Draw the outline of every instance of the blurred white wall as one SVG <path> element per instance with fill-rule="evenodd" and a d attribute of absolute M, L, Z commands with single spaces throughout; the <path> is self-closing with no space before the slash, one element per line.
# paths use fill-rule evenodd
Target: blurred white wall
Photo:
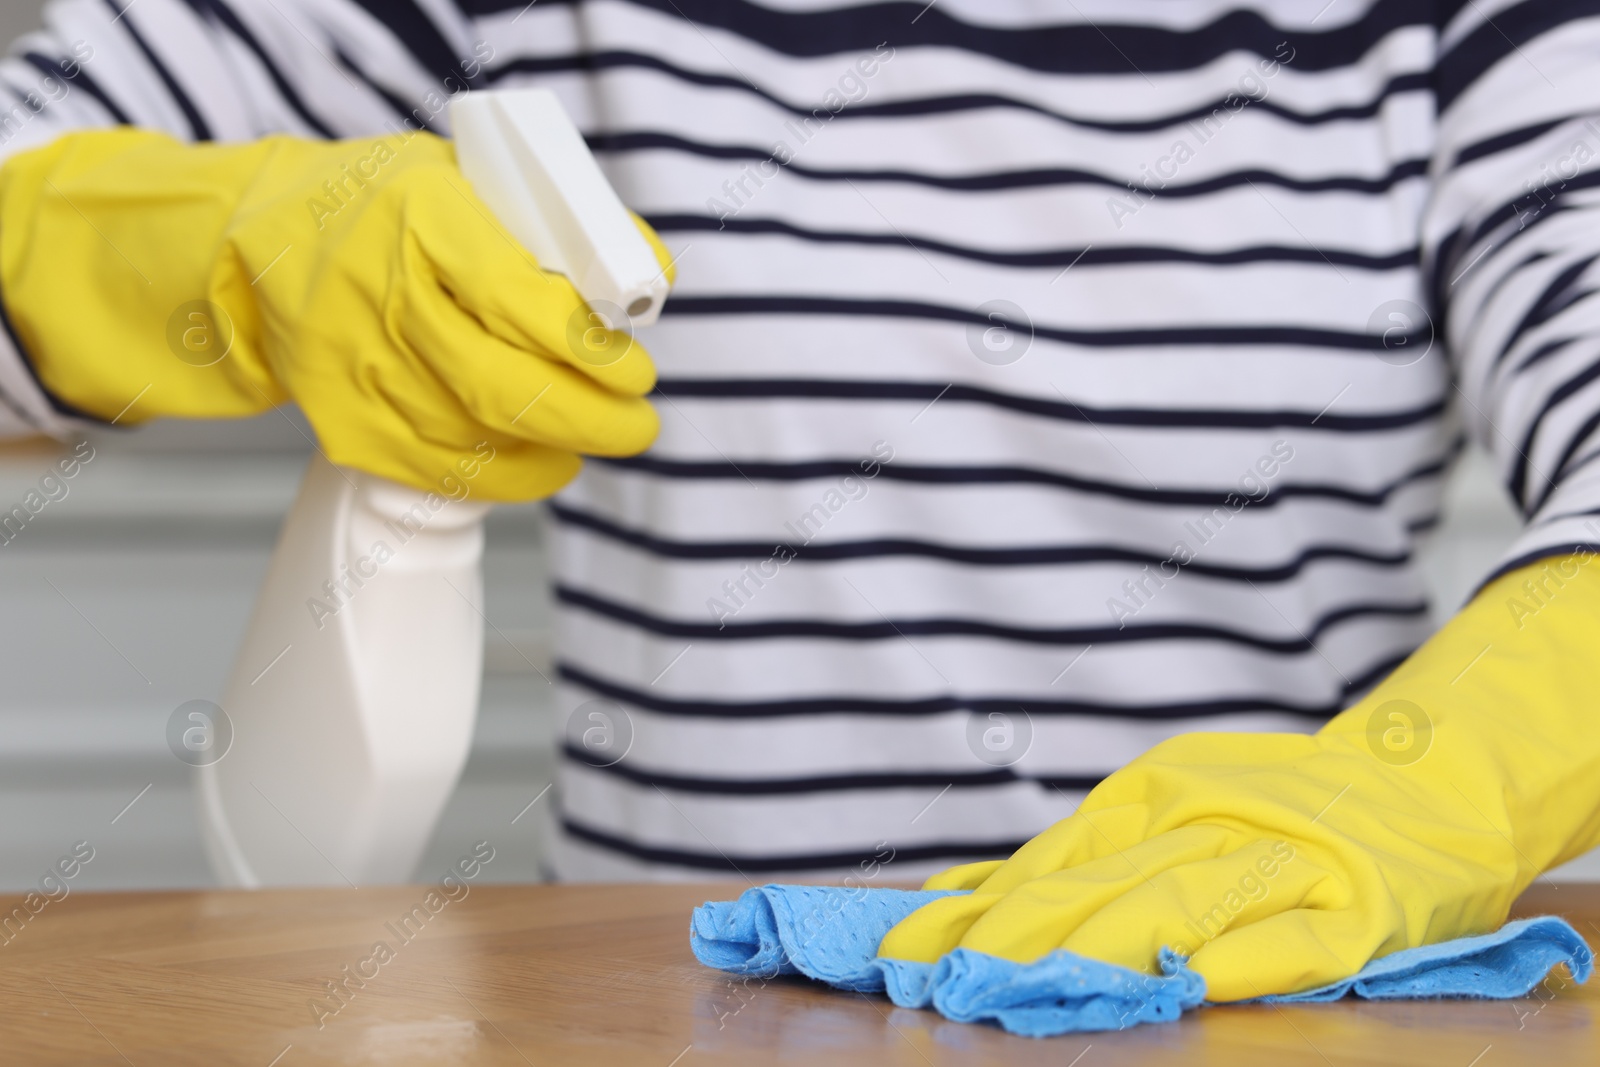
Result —
<path fill-rule="evenodd" d="M 39 14 L 43 4 L 38 0 L 0 0 L 0 44 L 9 43 L 21 34 L 41 25 Z"/>

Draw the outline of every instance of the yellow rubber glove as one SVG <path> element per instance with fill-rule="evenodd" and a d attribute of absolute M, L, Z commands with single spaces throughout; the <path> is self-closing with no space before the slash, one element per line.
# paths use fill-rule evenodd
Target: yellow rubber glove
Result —
<path fill-rule="evenodd" d="M 12 324 L 43 385 L 57 400 L 91 415 L 128 424 L 159 416 L 224 417 L 250 415 L 293 398 L 303 408 L 330 460 L 422 488 L 433 488 L 483 441 L 496 448 L 496 461 L 482 467 L 473 488 L 489 499 L 518 500 L 548 495 L 577 473 L 580 453 L 624 456 L 648 448 L 659 426 L 645 395 L 654 385 L 654 369 L 642 345 L 598 328 L 570 282 L 541 269 L 493 217 L 460 174 L 451 144 L 426 133 L 329 143 L 278 136 L 247 144 L 185 145 L 159 133 L 121 128 L 73 134 L 7 162 L 0 172 L 0 288 Z M 665 251 L 641 222 L 668 270 Z"/>
<path fill-rule="evenodd" d="M 1314 735 L 1191 734 L 1162 743 L 1100 783 L 1074 814 L 1032 840 L 1007 861 L 960 866 L 928 880 L 929 889 L 973 889 L 972 895 L 935 900 L 892 929 L 878 948 L 881 956 L 931 962 L 958 945 L 1025 963 L 1058 948 L 1152 973 L 1162 945 L 1190 956 L 1215 1002 L 1302 991 L 1352 975 L 1371 960 L 1404 948 L 1490 931 L 1502 924 L 1514 899 L 1540 872 L 1600 844 L 1600 698 L 1595 685 L 1600 649 L 1600 564 L 1581 554 L 1528 567 L 1493 582 L 1373 692 Z"/>

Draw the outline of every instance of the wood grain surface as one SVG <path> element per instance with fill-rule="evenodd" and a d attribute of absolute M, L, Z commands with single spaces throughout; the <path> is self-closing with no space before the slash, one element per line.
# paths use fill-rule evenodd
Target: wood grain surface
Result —
<path fill-rule="evenodd" d="M 1600 982 L 1577 988 L 1556 973 L 1535 996 L 1511 1002 L 1343 1002 L 1322 1006 L 1211 1008 L 1172 1024 L 1035 1041 L 791 979 L 743 983 L 697 965 L 686 944 L 689 911 L 705 899 L 731 899 L 741 885 L 480 887 L 442 905 L 426 886 L 360 890 L 75 894 L 46 906 L 0 944 L 0 1064 L 272 1066 L 342 1064 L 636 1065 L 640 1067 L 696 1067 L 707 1064 L 909 1065 L 1048 1064 L 1060 1067 L 1171 1063 L 1192 1067 L 1296 1064 L 1476 1067 L 1538 1063 L 1573 1065 L 1600 1062 Z M 1520 903 L 1517 914 L 1561 913 L 1593 942 L 1600 937 L 1600 886 L 1539 886 Z M 347 968 L 373 975 L 337 999 L 326 990 Z"/>

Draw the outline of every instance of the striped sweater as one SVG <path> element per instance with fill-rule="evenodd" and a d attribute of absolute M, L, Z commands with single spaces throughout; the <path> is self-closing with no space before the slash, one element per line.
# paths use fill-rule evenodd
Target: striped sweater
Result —
<path fill-rule="evenodd" d="M 0 152 L 42 145 L 66 129 L 134 122 L 186 138 L 357 137 L 404 125 L 448 133 L 446 101 L 473 89 L 538 83 L 559 92 L 626 202 L 663 233 L 680 273 L 663 319 L 643 337 L 659 363 L 660 441 L 637 458 L 593 463 L 554 502 L 563 746 L 556 873 L 582 878 L 918 874 L 954 862 L 1001 855 L 1071 810 L 1096 780 L 1162 738 L 1188 730 L 1310 730 L 1372 686 L 1428 633 L 1416 540 L 1437 518 L 1442 477 L 1469 433 L 1487 446 L 1528 525 L 1500 569 L 1579 546 L 1600 547 L 1592 517 L 1600 512 L 1600 192 L 1600 16 L 1596 3 L 1392 0 L 947 0 L 863 3 L 835 0 L 55 0 L 44 31 L 20 39 L 0 69 Z M 13 433 L 65 425 L 15 349 L 0 353 L 1 428 Z"/>

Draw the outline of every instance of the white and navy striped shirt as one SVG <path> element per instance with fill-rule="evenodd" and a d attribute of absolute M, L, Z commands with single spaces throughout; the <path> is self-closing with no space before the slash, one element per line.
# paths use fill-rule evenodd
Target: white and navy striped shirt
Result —
<path fill-rule="evenodd" d="M 575 717 L 560 788 L 560 874 L 574 877 L 832 874 L 891 861 L 898 876 L 1005 852 L 1071 810 L 1092 783 L 1161 738 L 1190 729 L 1310 730 L 1381 678 L 1428 632 L 1414 542 L 1438 516 L 1440 480 L 1467 432 L 1486 443 L 1529 524 L 1502 567 L 1595 542 L 1584 524 L 1600 510 L 1600 192 L 1600 3 L 1371 0 L 938 0 L 934 3 L 763 0 L 56 0 L 47 31 L 20 40 L 0 75 L 16 105 L 0 122 L 8 153 L 77 127 L 133 122 L 193 139 L 361 136 L 409 122 L 445 133 L 445 99 L 473 88 L 541 83 L 561 93 L 627 203 L 653 222 L 679 259 L 676 292 L 645 339 L 660 367 L 661 440 L 637 459 L 593 463 L 557 500 L 561 705 Z M 0 381 L 14 429 L 60 424 L 16 353 L 5 355 Z M 620 753 L 601 759 L 581 747 L 593 728 Z"/>

